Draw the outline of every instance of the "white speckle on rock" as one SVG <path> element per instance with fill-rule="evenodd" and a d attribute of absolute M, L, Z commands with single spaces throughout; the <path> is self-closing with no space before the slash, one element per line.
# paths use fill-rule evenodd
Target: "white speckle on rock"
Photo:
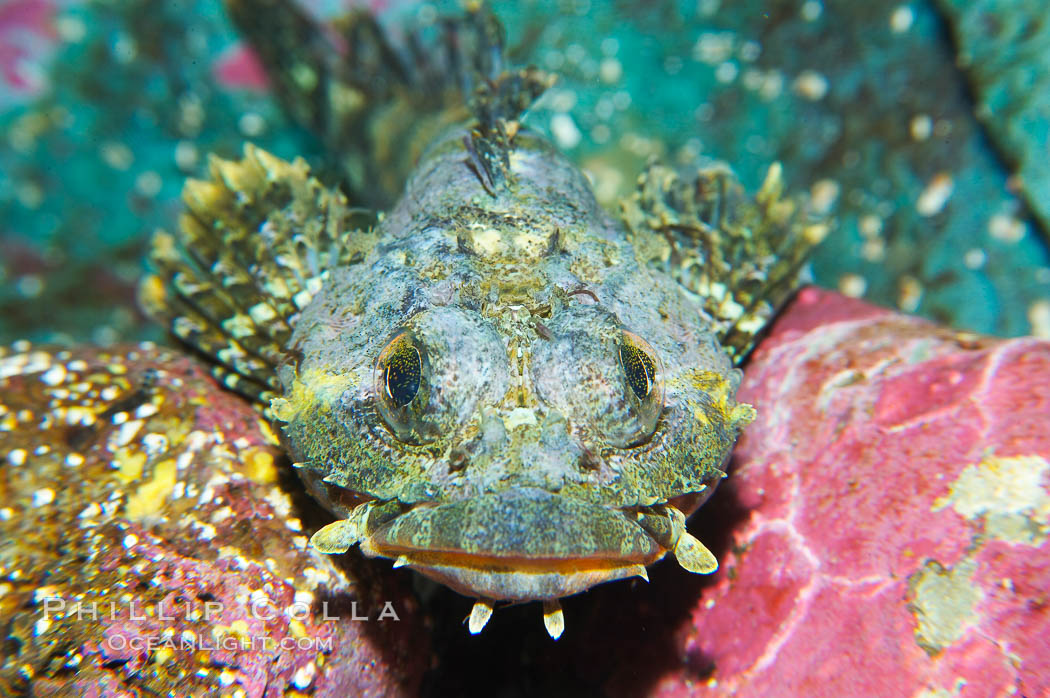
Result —
<path fill-rule="evenodd" d="M 806 70 L 799 74 L 793 83 L 793 90 L 796 94 L 805 99 L 811 101 L 819 101 L 825 97 L 829 89 L 829 84 L 827 78 L 819 72 L 812 70 Z"/>
<path fill-rule="evenodd" d="M 711 65 L 716 65 L 730 58 L 736 42 L 736 35 L 730 32 L 705 32 L 700 35 L 692 48 L 692 59 Z"/>
<path fill-rule="evenodd" d="M 1021 220 L 1011 215 L 999 213 L 994 215 L 989 219 L 988 230 L 991 236 L 995 239 L 1003 242 L 1012 243 L 1018 242 L 1025 237 L 1026 229 L 1026 224 Z"/>
<path fill-rule="evenodd" d="M 1027 315 L 1034 336 L 1046 339 L 1050 339 L 1050 299 L 1040 299 L 1035 301 L 1029 306 Z"/>
<path fill-rule="evenodd" d="M 215 510 L 211 515 L 210 520 L 213 524 L 220 523 L 228 518 L 232 517 L 234 513 L 232 508 L 228 506 L 224 506 Z"/>
<path fill-rule="evenodd" d="M 17 448 L 19 449 L 14 449 L 8 452 L 7 457 L 7 461 L 14 466 L 21 466 L 26 462 L 27 456 L 25 449 Z"/>
<path fill-rule="evenodd" d="M 32 496 L 32 505 L 35 507 L 39 507 L 49 505 L 54 501 L 56 494 L 54 490 L 50 488 L 42 488 L 35 491 Z"/>
<path fill-rule="evenodd" d="M 59 363 L 54 365 L 41 376 L 41 380 L 45 383 L 51 386 L 56 386 L 64 382 L 67 374 L 66 367 L 62 364 Z"/>
<path fill-rule="evenodd" d="M 721 63 L 716 67 L 714 75 L 716 80 L 721 84 L 730 84 L 736 79 L 739 73 L 739 69 L 736 63 L 732 61 L 726 61 Z"/>
<path fill-rule="evenodd" d="M 143 420 L 134 420 L 120 424 L 120 428 L 115 436 L 111 437 L 111 441 L 118 447 L 122 447 L 128 445 L 135 437 L 143 425 Z M 127 413 L 118 413 L 122 415 Z"/>
<path fill-rule="evenodd" d="M 79 513 L 78 518 L 83 519 L 87 519 L 94 518 L 101 514 L 102 510 L 98 503 L 92 502 Z"/>
<path fill-rule="evenodd" d="M 866 291 L 867 283 L 863 276 L 853 273 L 846 273 L 839 277 L 838 287 L 839 291 L 845 295 L 854 298 L 861 298 Z"/>
<path fill-rule="evenodd" d="M 189 451 L 183 451 L 176 459 L 176 469 L 181 471 L 187 468 L 191 463 L 194 457 L 194 453 Z"/>
<path fill-rule="evenodd" d="M 910 29 L 914 21 L 914 12 L 909 5 L 900 5 L 893 10 L 890 17 L 890 27 L 893 32 L 898 34 L 906 32 Z"/>
<path fill-rule="evenodd" d="M 148 455 L 155 455 L 167 450 L 169 442 L 167 437 L 162 434 L 156 433 L 148 433 L 141 440 L 144 449 Z M 133 424 L 132 421 L 127 424 Z"/>
<path fill-rule="evenodd" d="M 950 174 L 941 171 L 931 179 L 919 196 L 916 202 L 916 210 L 921 216 L 928 217 L 938 214 L 943 210 L 953 192 L 954 186 L 954 181 Z"/>
<path fill-rule="evenodd" d="M 622 65 L 619 60 L 614 57 L 606 57 L 601 62 L 599 68 L 599 77 L 602 82 L 608 85 L 613 85 L 617 83 L 621 80 L 623 72 Z"/>
<path fill-rule="evenodd" d="M 242 134 L 248 137 L 253 138 L 262 134 L 266 127 L 266 123 L 263 117 L 257 113 L 253 112 L 247 112 L 241 116 L 238 122 L 238 127 Z"/>
<path fill-rule="evenodd" d="M 215 526 L 206 523 L 195 521 L 192 524 L 194 528 L 198 529 L 198 540 L 208 541 L 213 540 L 217 534 L 217 530 Z"/>
<path fill-rule="evenodd" d="M 932 135 L 933 129 L 933 122 L 930 116 L 925 114 L 920 114 L 913 117 L 910 122 L 909 127 L 910 134 L 912 139 L 918 142 L 926 141 Z"/>
<path fill-rule="evenodd" d="M 986 261 L 986 254 L 984 250 L 980 248 L 971 248 L 964 254 L 963 261 L 965 266 L 972 270 L 977 270 L 982 268 Z"/>
<path fill-rule="evenodd" d="M 311 661 L 298 669 L 293 675 L 292 680 L 292 684 L 299 690 L 306 690 L 312 684 L 317 672 L 317 668 L 315 663 Z"/>

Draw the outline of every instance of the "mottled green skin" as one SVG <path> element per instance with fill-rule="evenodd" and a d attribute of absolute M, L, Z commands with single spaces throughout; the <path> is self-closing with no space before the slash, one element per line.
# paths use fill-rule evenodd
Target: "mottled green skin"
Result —
<path fill-rule="evenodd" d="M 751 409 L 733 402 L 740 375 L 718 343 L 698 303 L 671 276 L 639 264 L 625 228 L 600 209 L 583 174 L 548 143 L 526 131 L 515 136 L 507 185 L 489 193 L 469 165 L 462 131 L 453 131 L 431 148 L 412 177 L 399 204 L 378 225 L 375 244 L 361 263 L 334 270 L 298 319 L 291 342 L 299 361 L 279 371 L 286 395 L 273 405 L 301 474 L 321 501 L 342 517 L 363 500 L 396 501 L 373 509 L 361 531 L 365 553 L 394 557 L 408 552 L 409 564 L 465 592 L 493 598 L 555 598 L 596 583 L 542 584 L 481 589 L 426 568 L 425 551 L 450 551 L 527 567 L 528 561 L 607 560 L 623 565 L 652 563 L 673 543 L 655 540 L 638 521 L 637 508 L 704 491 L 688 500 L 687 515 L 723 476 L 723 465 Z M 384 418 L 374 368 L 384 346 L 406 329 L 424 346 L 427 405 L 417 429 L 392 428 Z M 647 342 L 659 368 L 650 417 L 631 391 L 618 357 L 625 330 Z M 623 569 L 595 581 L 625 576 Z"/>

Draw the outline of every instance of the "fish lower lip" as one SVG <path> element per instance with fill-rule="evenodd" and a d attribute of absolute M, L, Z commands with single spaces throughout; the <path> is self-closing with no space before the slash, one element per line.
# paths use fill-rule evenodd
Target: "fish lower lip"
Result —
<path fill-rule="evenodd" d="M 395 565 L 408 567 L 466 596 L 493 600 L 519 602 L 557 599 L 584 591 L 598 584 L 634 576 L 646 578 L 645 563 L 637 562 L 577 559 L 549 560 L 531 560 L 525 565 L 519 560 L 471 555 L 442 554 L 431 551 L 420 554 L 415 553 L 398 556 Z M 363 544 L 362 549 L 371 555 L 367 546 Z M 650 563 L 662 556 L 663 550 Z"/>
<path fill-rule="evenodd" d="M 541 490 L 521 489 L 435 505 L 419 505 L 366 535 L 360 546 L 365 555 L 393 558 L 398 566 L 408 566 L 465 594 L 495 599 L 520 600 L 557 598 L 581 591 L 601 582 L 645 574 L 644 568 L 668 552 L 649 533 L 622 511 Z"/>

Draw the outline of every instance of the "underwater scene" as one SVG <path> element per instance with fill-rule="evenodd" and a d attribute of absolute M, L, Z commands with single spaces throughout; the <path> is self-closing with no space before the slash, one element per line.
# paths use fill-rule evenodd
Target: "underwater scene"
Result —
<path fill-rule="evenodd" d="M 1050 99 L 1050 15 L 1043 0 L 779 0 L 440 2 L 377 0 L 0 0 L 0 696 L 915 696 L 1050 696 Z"/>

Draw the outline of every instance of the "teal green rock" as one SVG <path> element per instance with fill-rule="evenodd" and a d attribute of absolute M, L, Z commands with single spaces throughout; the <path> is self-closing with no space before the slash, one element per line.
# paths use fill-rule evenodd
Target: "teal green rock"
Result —
<path fill-rule="evenodd" d="M 968 76 L 977 101 L 976 112 L 1013 171 L 1028 204 L 1038 218 L 1045 236 L 1050 229 L 1050 161 L 1047 157 L 1047 145 L 1050 141 L 1050 20 L 1047 16 L 1045 3 L 1034 0 L 938 0 L 937 4 L 950 24 L 956 45 L 958 63 Z"/>

